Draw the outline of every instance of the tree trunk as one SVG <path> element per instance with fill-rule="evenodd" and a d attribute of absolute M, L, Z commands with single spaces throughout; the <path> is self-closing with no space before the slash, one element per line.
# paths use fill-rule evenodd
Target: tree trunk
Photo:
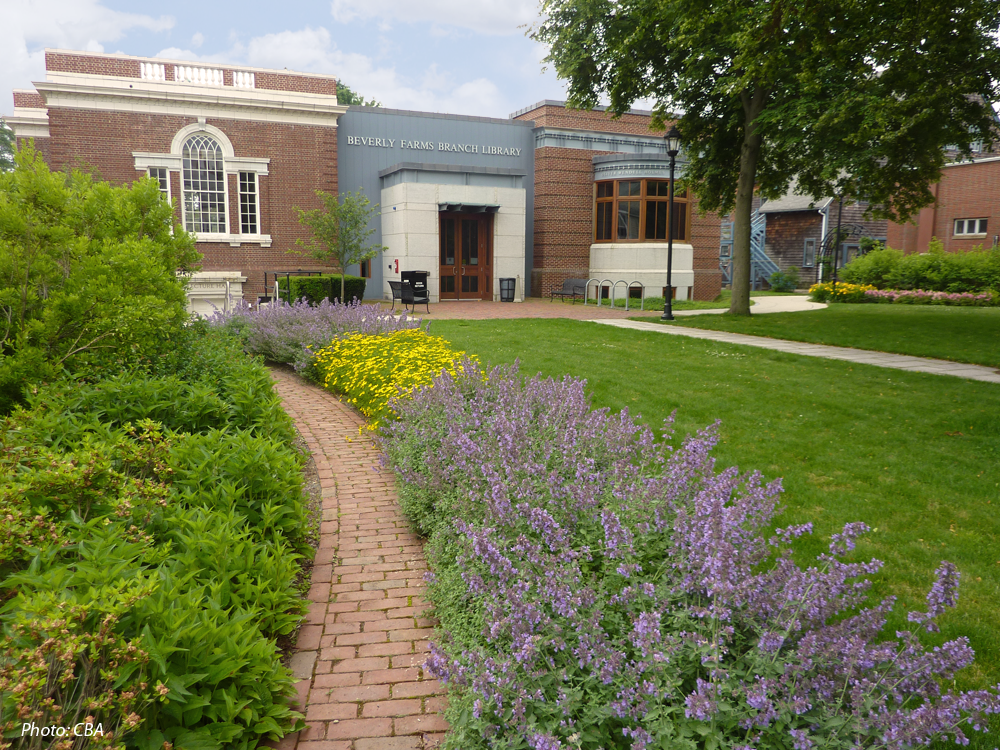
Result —
<path fill-rule="evenodd" d="M 344 296 L 345 294 L 345 281 L 346 271 L 342 270 L 341 272 L 341 287 L 340 304 L 345 304 Z M 342 269 L 345 267 L 342 264 Z"/>
<path fill-rule="evenodd" d="M 745 316 L 750 316 L 750 283 L 751 261 L 750 247 L 752 204 L 757 165 L 763 140 L 755 125 L 755 120 L 763 109 L 767 94 L 759 87 L 752 92 L 746 91 L 742 96 L 745 115 L 745 125 L 734 211 L 732 288 L 730 314 Z"/>

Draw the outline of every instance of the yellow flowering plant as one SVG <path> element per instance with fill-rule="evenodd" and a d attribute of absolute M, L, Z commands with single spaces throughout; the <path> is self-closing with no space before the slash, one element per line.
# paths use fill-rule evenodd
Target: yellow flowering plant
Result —
<path fill-rule="evenodd" d="M 854 284 L 838 282 L 835 288 L 832 282 L 817 283 L 810 287 L 809 292 L 810 299 L 820 302 L 866 302 L 865 291 L 877 289 L 871 284 Z"/>
<path fill-rule="evenodd" d="M 392 414 L 388 403 L 399 395 L 411 392 L 417 387 L 431 384 L 433 379 L 444 371 L 456 376 L 462 369 L 461 361 L 466 357 L 464 352 L 454 350 L 446 340 L 417 329 L 411 329 L 376 335 L 352 334 L 335 340 L 328 346 L 316 353 L 313 363 L 320 374 L 324 387 L 342 396 L 368 418 L 372 429 Z"/>

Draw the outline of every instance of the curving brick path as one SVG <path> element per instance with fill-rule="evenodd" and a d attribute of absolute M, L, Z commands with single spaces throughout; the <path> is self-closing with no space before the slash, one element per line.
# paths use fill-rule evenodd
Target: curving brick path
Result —
<path fill-rule="evenodd" d="M 291 667 L 298 678 L 299 705 L 306 715 L 307 729 L 280 742 L 280 750 L 423 750 L 439 746 L 447 726 L 442 716 L 445 701 L 441 685 L 422 670 L 434 623 L 427 616 L 423 576 L 427 566 L 420 542 L 399 510 L 392 474 L 378 472 L 379 453 L 370 441 L 358 435 L 365 420 L 333 395 L 286 370 L 271 369 L 276 389 L 314 458 L 322 486 L 322 518 L 320 540 L 313 568 L 309 615 L 300 632 Z"/>

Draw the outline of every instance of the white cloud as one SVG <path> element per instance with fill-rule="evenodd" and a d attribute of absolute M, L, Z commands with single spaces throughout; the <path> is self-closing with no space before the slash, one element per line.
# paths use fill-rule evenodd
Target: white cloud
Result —
<path fill-rule="evenodd" d="M 439 27 L 451 26 L 469 29 L 487 35 L 509 35 L 523 32 L 520 26 L 533 23 L 538 17 L 536 0 L 435 0 L 337 0 L 332 0 L 331 12 L 335 20 L 341 23 L 370 19 L 377 20 L 380 24 L 426 22 Z"/>
<path fill-rule="evenodd" d="M 146 15 L 120 12 L 104 7 L 99 0 L 35 0 L 35 2 L 17 2 L 5 4 L 3 21 L 0 27 L 0 111 L 11 113 L 13 106 L 10 91 L 15 88 L 30 88 L 32 80 L 44 79 L 44 47 L 102 52 L 105 44 L 120 40 L 129 30 L 139 28 L 156 32 L 172 29 L 175 20 L 168 16 L 153 17 Z"/>
<path fill-rule="evenodd" d="M 254 37 L 244 44 L 236 41 L 228 51 L 210 55 L 200 55 L 187 49 L 169 48 L 161 51 L 157 57 L 217 63 L 244 64 L 257 67 L 329 74 L 343 81 L 367 99 L 373 98 L 390 108 L 502 117 L 507 117 L 509 105 L 494 82 L 482 77 L 467 81 L 457 80 L 454 73 L 441 71 L 435 63 L 422 70 L 401 75 L 394 66 L 379 66 L 369 56 L 339 50 L 326 28 L 307 28 L 295 31 L 285 31 Z"/>
<path fill-rule="evenodd" d="M 192 37 L 191 42 L 191 46 L 195 48 L 199 48 L 203 45 L 204 41 L 204 35 L 200 32 L 196 32 Z"/>

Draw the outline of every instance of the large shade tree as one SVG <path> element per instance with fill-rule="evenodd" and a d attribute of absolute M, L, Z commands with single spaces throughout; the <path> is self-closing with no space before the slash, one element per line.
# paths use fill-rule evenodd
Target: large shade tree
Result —
<path fill-rule="evenodd" d="M 547 60 L 568 83 L 570 105 L 590 108 L 606 96 L 614 113 L 626 112 L 636 100 L 653 99 L 655 128 L 677 117 L 688 161 L 684 178 L 706 211 L 733 212 L 734 226 L 732 313 L 749 315 L 751 209 L 754 192 L 771 199 L 784 193 L 795 176 L 799 193 L 871 202 L 875 214 L 904 220 L 934 199 L 928 187 L 939 178 L 944 146 L 952 143 L 967 155 L 972 141 L 991 140 L 996 117 L 987 103 L 995 100 L 1000 64 L 997 36 L 1000 4 L 993 0 L 732 0 L 542 0 L 543 19 L 530 35 L 551 47 Z"/>

